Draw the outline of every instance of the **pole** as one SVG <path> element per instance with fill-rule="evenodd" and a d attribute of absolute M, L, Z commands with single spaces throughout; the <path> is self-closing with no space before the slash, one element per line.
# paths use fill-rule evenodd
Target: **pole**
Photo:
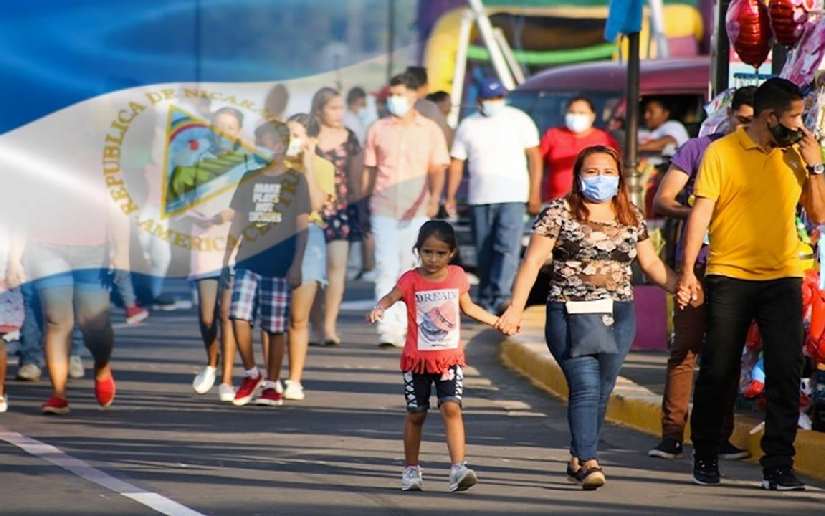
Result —
<path fill-rule="evenodd" d="M 394 56 L 395 30 L 396 4 L 395 0 L 389 0 L 388 19 L 388 41 L 387 45 L 388 53 L 387 63 L 386 80 L 387 84 L 388 84 L 393 75 L 394 61 Z"/>
<path fill-rule="evenodd" d="M 643 208 L 643 195 L 640 175 L 637 169 L 638 159 L 639 98 L 640 94 L 640 36 L 638 32 L 627 34 L 628 45 L 626 100 L 625 146 L 624 161 L 624 173 L 630 188 L 631 200 L 638 208 Z"/>
<path fill-rule="evenodd" d="M 483 4 L 481 0 L 467 0 L 470 7 L 476 16 L 476 23 L 478 27 L 490 55 L 493 66 L 501 82 L 507 90 L 512 90 L 516 85 L 505 60 L 495 39 L 492 25 L 484 10 Z"/>
<path fill-rule="evenodd" d="M 715 14 L 715 31 L 712 39 L 711 50 L 712 82 L 711 99 L 729 87 L 729 63 L 730 45 L 726 31 L 725 18 L 731 0 L 717 0 Z"/>
<path fill-rule="evenodd" d="M 458 46 L 456 52 L 456 58 L 454 76 L 452 84 L 451 99 L 452 105 L 450 113 L 448 117 L 448 124 L 453 128 L 457 127 L 463 93 L 467 64 L 467 51 L 469 46 L 474 15 L 470 10 L 465 10 L 462 16 L 458 36 Z"/>
<path fill-rule="evenodd" d="M 656 44 L 656 58 L 659 59 L 670 57 L 669 44 L 665 30 L 663 8 L 662 0 L 649 0 L 651 35 Z"/>

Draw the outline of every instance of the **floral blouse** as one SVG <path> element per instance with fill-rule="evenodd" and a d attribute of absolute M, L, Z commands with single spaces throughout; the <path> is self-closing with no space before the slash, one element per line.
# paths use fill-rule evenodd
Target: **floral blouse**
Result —
<path fill-rule="evenodd" d="M 636 244 L 649 238 L 642 213 L 634 207 L 639 223 L 632 226 L 623 225 L 618 222 L 606 223 L 576 220 L 565 198 L 553 200 L 538 217 L 533 227 L 534 233 L 555 239 L 548 301 L 558 302 L 575 301 L 587 301 L 608 298 L 621 302 L 634 300 L 631 282 L 631 264 L 637 256 Z"/>

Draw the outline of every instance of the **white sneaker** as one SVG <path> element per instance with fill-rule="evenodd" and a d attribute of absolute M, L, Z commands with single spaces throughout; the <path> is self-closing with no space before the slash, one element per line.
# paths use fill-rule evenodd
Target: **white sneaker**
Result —
<path fill-rule="evenodd" d="M 79 355 L 71 355 L 69 361 L 69 377 L 73 379 L 82 379 L 85 375 L 85 371 L 82 360 Z"/>
<path fill-rule="evenodd" d="M 474 471 L 462 464 L 452 466 L 451 468 L 449 480 L 449 492 L 464 491 L 477 484 L 478 479 Z"/>
<path fill-rule="evenodd" d="M 8 396 L 7 394 L 4 396 L 0 396 L 0 413 L 6 412 L 8 408 Z"/>
<path fill-rule="evenodd" d="M 17 380 L 30 381 L 35 382 L 39 380 L 42 372 L 40 367 L 33 363 L 28 363 L 19 368 L 16 377 Z"/>
<path fill-rule="evenodd" d="M 423 491 L 423 478 L 420 466 L 406 466 L 402 474 L 401 483 L 401 487 L 402 491 Z"/>
<path fill-rule="evenodd" d="M 233 386 L 221 383 L 218 390 L 219 398 L 220 402 L 233 402 L 235 395 L 235 390 Z"/>
<path fill-rule="evenodd" d="M 285 383 L 286 387 L 284 391 L 284 398 L 288 400 L 304 400 L 305 396 L 303 388 L 301 383 L 294 383 L 286 379 Z"/>
<path fill-rule="evenodd" d="M 196 393 L 201 394 L 205 394 L 213 387 L 216 377 L 217 367 L 206 366 L 194 379 L 192 385 Z"/>

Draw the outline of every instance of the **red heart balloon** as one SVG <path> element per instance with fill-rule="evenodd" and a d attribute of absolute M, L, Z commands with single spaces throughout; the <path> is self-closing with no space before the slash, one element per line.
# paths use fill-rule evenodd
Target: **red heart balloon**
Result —
<path fill-rule="evenodd" d="M 770 0 L 769 7 L 769 14 L 771 27 L 777 41 L 781 44 L 788 47 L 793 47 L 799 40 L 802 34 L 804 26 L 807 20 L 807 13 L 802 4 L 802 0 Z"/>
<path fill-rule="evenodd" d="M 768 9 L 761 0 L 732 0 L 726 15 L 726 27 L 729 39 L 735 50 L 743 62 L 757 68 L 766 60 L 770 50 L 771 33 Z"/>

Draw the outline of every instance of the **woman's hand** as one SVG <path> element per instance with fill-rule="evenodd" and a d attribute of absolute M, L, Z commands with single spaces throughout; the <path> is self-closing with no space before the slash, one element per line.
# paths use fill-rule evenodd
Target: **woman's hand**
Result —
<path fill-rule="evenodd" d="M 368 321 L 372 324 L 374 324 L 382 319 L 385 311 L 382 307 L 377 306 L 373 308 L 373 309 L 368 316 Z"/>
<path fill-rule="evenodd" d="M 495 325 L 496 329 L 509 336 L 520 332 L 523 312 L 511 306 L 501 315 Z"/>

